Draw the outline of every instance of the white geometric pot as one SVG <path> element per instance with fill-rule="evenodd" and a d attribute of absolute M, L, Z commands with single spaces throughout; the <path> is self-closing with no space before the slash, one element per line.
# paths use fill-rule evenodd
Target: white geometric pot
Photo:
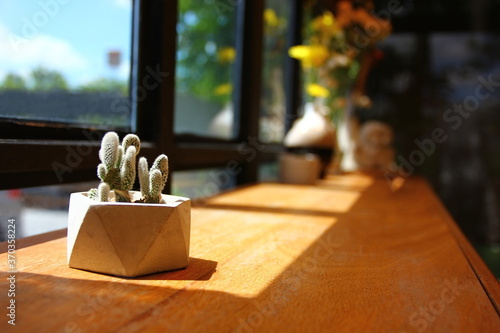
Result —
<path fill-rule="evenodd" d="M 190 238 L 190 212 L 191 204 L 189 198 L 167 195 L 163 195 L 165 204 L 131 203 L 113 202 L 100 202 L 90 199 L 85 192 L 71 193 L 68 222 L 67 255 L 68 265 L 73 268 L 126 277 L 134 277 L 183 268 L 188 266 Z M 140 192 L 130 191 L 133 200 L 140 198 Z M 111 199 L 115 193 L 111 192 Z"/>

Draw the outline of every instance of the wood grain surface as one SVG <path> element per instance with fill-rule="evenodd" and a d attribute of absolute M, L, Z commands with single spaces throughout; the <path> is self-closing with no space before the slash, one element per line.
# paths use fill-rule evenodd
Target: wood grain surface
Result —
<path fill-rule="evenodd" d="M 6 252 L 0 255 L 0 306 L 4 309 L 0 325 L 0 332 L 500 332 L 499 302 L 500 286 L 462 234 L 425 181 L 419 178 L 408 178 L 397 191 L 392 191 L 382 176 L 352 174 L 332 177 L 314 186 L 274 184 L 258 184 L 223 194 L 208 200 L 192 210 L 191 262 L 186 269 L 133 279 L 127 279 L 67 268 L 66 260 L 66 238 L 62 237 L 16 249 L 16 327 L 7 323 L 6 310 L 9 286 Z"/>

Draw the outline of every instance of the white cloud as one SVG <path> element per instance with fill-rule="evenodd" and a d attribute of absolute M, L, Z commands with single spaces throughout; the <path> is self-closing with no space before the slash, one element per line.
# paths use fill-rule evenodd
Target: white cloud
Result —
<path fill-rule="evenodd" d="M 6 74 L 10 72 L 27 77 L 33 68 L 40 66 L 53 70 L 61 71 L 71 84 L 79 84 L 77 76 L 88 68 L 88 63 L 85 58 L 76 51 L 67 41 L 43 34 L 39 34 L 30 39 L 23 38 L 12 33 L 5 27 L 0 24 L 0 65 L 0 80 Z"/>
<path fill-rule="evenodd" d="M 130 74 L 130 61 L 123 61 L 118 68 L 112 70 L 108 67 L 104 66 L 101 64 L 95 64 L 95 71 L 87 71 L 80 76 L 78 83 L 82 85 L 86 84 L 100 78 L 106 77 L 112 79 L 121 80 L 127 82 L 129 78 Z"/>
<path fill-rule="evenodd" d="M 132 0 L 113 0 L 113 3 L 117 6 L 123 8 L 130 9 L 132 6 Z"/>

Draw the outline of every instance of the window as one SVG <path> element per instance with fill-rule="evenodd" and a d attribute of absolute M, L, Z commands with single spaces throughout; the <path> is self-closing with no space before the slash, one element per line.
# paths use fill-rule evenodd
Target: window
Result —
<path fill-rule="evenodd" d="M 179 169 L 198 169 L 220 167 L 224 170 L 238 170 L 230 173 L 233 180 L 229 184 L 238 184 L 257 180 L 259 163 L 269 155 L 276 153 L 273 147 L 263 146 L 259 140 L 259 118 L 261 107 L 261 78 L 264 20 L 264 1 L 212 2 L 199 3 L 194 1 L 183 0 L 179 2 L 179 18 L 178 23 L 175 104 L 175 125 L 173 130 L 176 135 L 176 164 Z"/>
<path fill-rule="evenodd" d="M 18 219 L 24 218 L 22 198 L 40 197 L 40 193 L 67 193 L 62 184 L 97 180 L 98 149 L 102 135 L 111 128 L 122 135 L 130 131 L 137 133 L 144 143 L 140 154 L 152 159 L 161 152 L 170 156 L 172 173 L 166 191 L 204 197 L 239 184 L 258 180 L 259 170 L 267 170 L 265 179 L 272 178 L 268 164 L 280 150 L 279 139 L 270 140 L 264 145 L 259 139 L 262 117 L 280 117 L 283 112 L 283 96 L 279 96 L 281 113 L 271 113 L 268 102 L 263 102 L 261 96 L 265 94 L 268 101 L 276 97 L 269 93 L 262 64 L 271 59 L 270 52 L 286 52 L 290 7 L 299 8 L 298 1 L 228 1 L 221 4 L 207 1 L 119 0 L 96 0 L 76 3 L 60 0 L 42 0 L 31 3 L 9 1 L 0 3 L 0 42 L 4 45 L 13 33 L 28 40 L 23 46 L 23 57 L 17 58 L 4 48 L 0 49 L 0 153 L 2 157 L 0 169 L 2 200 L 21 203 Z M 267 7 L 274 9 L 283 24 L 278 32 L 282 44 L 272 50 L 262 44 L 270 35 L 264 23 L 264 12 Z M 218 115 L 229 108 L 229 120 L 222 129 L 213 126 Z M 281 75 L 288 79 L 290 61 L 281 65 Z M 278 95 L 288 88 L 284 79 L 280 84 Z M 279 124 L 276 137 L 282 136 L 283 124 Z M 88 22 L 89 15 L 81 15 L 92 10 L 92 22 Z M 78 190 L 90 187 L 86 182 Z M 274 57 L 273 63 L 285 60 Z M 27 207 L 42 209 L 44 205 Z M 213 183 L 218 188 L 205 186 Z M 55 49 L 44 45 L 56 45 Z"/>
<path fill-rule="evenodd" d="M 182 134 L 193 134 L 224 139 L 235 139 L 234 126 L 234 109 L 233 92 L 235 71 L 237 26 L 237 9 L 231 7 L 227 10 L 218 10 L 217 6 L 212 3 L 193 0 L 180 0 L 177 28 L 176 75 L 175 133 Z"/>
<path fill-rule="evenodd" d="M 288 40 L 290 29 L 290 4 L 284 1 L 272 0 L 265 1 L 264 20 L 263 56 L 262 77 L 262 103 L 261 107 L 259 136 L 262 142 L 267 143 L 278 143 L 282 142 L 285 132 L 286 102 L 286 91 L 285 78 L 287 69 L 288 57 Z"/>
<path fill-rule="evenodd" d="M 131 104 L 128 97 L 131 65 L 132 2 L 112 0 L 103 1 L 93 0 L 82 2 L 55 0 L 47 0 L 34 2 L 5 1 L 0 4 L 0 103 L 0 116 L 7 120 L 25 122 L 29 121 L 62 123 L 83 126 L 94 126 L 129 129 L 131 122 Z"/>

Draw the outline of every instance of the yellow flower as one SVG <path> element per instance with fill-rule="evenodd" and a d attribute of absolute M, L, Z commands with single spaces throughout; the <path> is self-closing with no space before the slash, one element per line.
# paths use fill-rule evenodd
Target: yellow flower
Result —
<path fill-rule="evenodd" d="M 232 47 L 225 47 L 223 48 L 222 48 L 218 51 L 217 56 L 218 61 L 222 63 L 232 63 L 234 60 L 236 56 L 236 50 Z"/>
<path fill-rule="evenodd" d="M 318 84 L 312 83 L 314 84 L 309 84 L 306 89 L 308 94 L 314 97 L 321 97 L 325 98 L 329 96 L 329 90 L 324 87 Z"/>
<path fill-rule="evenodd" d="M 275 12 L 273 9 L 267 8 L 269 9 L 265 9 L 264 14 L 264 20 L 267 25 L 271 27 L 276 27 L 280 25 L 280 21 Z"/>
<path fill-rule="evenodd" d="M 338 29 L 336 25 L 335 19 L 332 13 L 327 11 L 322 15 L 315 18 L 311 23 L 312 28 L 316 31 L 318 31 L 324 34 L 330 35 L 337 31 Z"/>
<path fill-rule="evenodd" d="M 301 61 L 304 68 L 317 67 L 321 66 L 326 60 L 329 56 L 329 52 L 327 48 L 321 45 L 314 45 L 310 46 L 302 45 L 297 45 L 299 46 L 294 46 L 289 49 L 289 55 L 293 58 L 298 59 Z"/>
<path fill-rule="evenodd" d="M 224 84 L 222 84 L 218 86 L 214 89 L 214 94 L 217 95 L 223 95 L 230 94 L 232 91 L 232 85 L 228 83 Z"/>

